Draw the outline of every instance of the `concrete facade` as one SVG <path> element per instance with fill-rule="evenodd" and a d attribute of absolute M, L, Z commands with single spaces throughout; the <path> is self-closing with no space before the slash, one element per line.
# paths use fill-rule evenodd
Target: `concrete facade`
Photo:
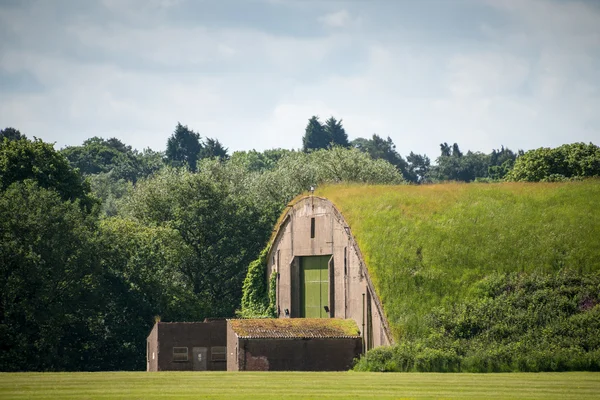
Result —
<path fill-rule="evenodd" d="M 330 201 L 323 198 L 308 196 L 289 206 L 275 234 L 267 264 L 267 278 L 276 272 L 277 278 L 276 302 L 279 318 L 301 318 L 301 265 L 303 257 L 328 256 L 329 292 L 328 316 L 354 320 L 358 326 L 363 339 L 363 348 L 367 350 L 379 346 L 393 344 L 393 339 L 380 302 L 369 276 L 363 258 L 347 224 L 341 214 Z"/>
<path fill-rule="evenodd" d="M 207 320 L 203 322 L 157 322 L 152 329 L 147 339 L 147 371 L 178 371 L 227 370 L 227 332 L 227 320 Z"/>

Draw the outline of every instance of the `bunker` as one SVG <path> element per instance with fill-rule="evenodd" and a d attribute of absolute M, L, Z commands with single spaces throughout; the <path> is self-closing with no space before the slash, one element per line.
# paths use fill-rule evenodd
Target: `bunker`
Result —
<path fill-rule="evenodd" d="M 375 347 L 393 344 L 393 339 L 381 303 L 369 276 L 364 260 L 347 223 L 332 203 L 324 198 L 306 196 L 289 205 L 275 230 L 267 260 L 265 278 L 268 282 L 275 276 L 276 308 L 278 318 L 217 321 L 206 321 L 202 323 L 157 323 L 148 337 L 147 371 L 174 370 L 186 370 L 321 371 L 347 370 L 360 354 Z"/>
<path fill-rule="evenodd" d="M 353 320 L 359 328 L 364 350 L 369 350 L 375 347 L 393 344 L 393 339 L 381 303 L 370 278 L 362 255 L 348 225 L 341 214 L 329 200 L 314 196 L 307 196 L 288 206 L 275 232 L 267 263 L 267 279 L 276 273 L 276 297 L 277 313 L 279 318 L 340 318 Z"/>

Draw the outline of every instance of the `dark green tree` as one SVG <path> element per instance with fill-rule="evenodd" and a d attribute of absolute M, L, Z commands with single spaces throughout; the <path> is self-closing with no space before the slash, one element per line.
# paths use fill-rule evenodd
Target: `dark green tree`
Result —
<path fill-rule="evenodd" d="M 180 272 L 186 279 L 186 285 L 191 288 L 195 296 L 206 304 L 206 316 L 232 316 L 240 301 L 242 284 L 249 262 L 257 255 L 267 239 L 271 227 L 249 200 L 243 196 L 232 192 L 236 188 L 229 185 L 230 180 L 225 178 L 226 171 L 220 170 L 211 175 L 210 171 L 200 171 L 196 173 L 174 170 L 169 168 L 161 171 L 148 180 L 138 183 L 129 201 L 124 205 L 126 214 L 145 224 L 174 228 L 193 253 L 192 261 L 182 264 Z M 219 169 L 218 162 L 210 168 Z M 212 176 L 219 176 L 223 179 L 213 179 Z M 215 160 L 205 160 L 202 164 L 211 162 Z"/>
<path fill-rule="evenodd" d="M 0 131 L 0 143 L 5 137 L 9 140 L 15 140 L 26 139 L 26 136 L 22 134 L 21 133 L 20 131 L 16 129 L 11 127 L 8 127 Z"/>
<path fill-rule="evenodd" d="M 163 161 L 164 157 L 164 153 L 159 151 L 154 151 L 148 147 L 136 154 L 138 159 L 138 165 L 137 178 L 145 178 L 153 174 L 161 169 L 165 165 Z"/>
<path fill-rule="evenodd" d="M 513 168 L 515 161 L 517 157 L 517 153 L 515 153 L 511 150 L 502 146 L 499 150 L 494 149 L 490 155 L 490 165 L 488 168 L 488 175 L 490 179 L 496 180 L 500 180 L 504 178 L 509 171 Z"/>
<path fill-rule="evenodd" d="M 331 142 L 331 138 L 326 130 L 319 120 L 318 116 L 314 116 L 310 118 L 305 130 L 305 134 L 303 137 L 303 151 L 306 152 L 319 149 L 324 149 L 328 148 Z"/>
<path fill-rule="evenodd" d="M 480 178 L 488 178 L 488 169 L 490 165 L 490 155 L 479 152 L 473 152 L 469 151 L 465 154 L 460 150 L 459 145 L 455 142 L 451 147 L 445 142 L 440 145 L 441 155 L 436 159 L 437 165 L 431 168 L 430 177 L 432 181 L 455 181 L 470 182 Z"/>
<path fill-rule="evenodd" d="M 416 154 L 412 152 L 410 152 L 409 156 L 405 157 L 408 165 L 406 179 L 411 182 L 416 183 L 422 183 L 426 181 L 429 174 L 430 168 L 430 159 L 425 155 Z"/>
<path fill-rule="evenodd" d="M 330 147 L 333 146 L 350 147 L 350 144 L 348 140 L 348 137 L 342 125 L 342 120 L 337 121 L 332 115 L 325 123 L 324 128 L 325 132 L 328 137 L 330 141 Z"/>
<path fill-rule="evenodd" d="M 445 142 L 441 144 L 440 145 L 441 153 L 441 157 L 450 157 L 452 154 L 452 148 Z"/>
<path fill-rule="evenodd" d="M 109 351 L 97 361 L 103 370 L 142 370 L 145 366 L 145 339 L 157 316 L 163 321 L 201 321 L 206 315 L 205 300 L 195 295 L 181 271 L 193 260 L 193 252 L 184 242 L 178 232 L 171 228 L 144 224 L 134 220 L 116 217 L 102 220 L 99 231 L 98 250 L 102 272 L 99 277 L 102 289 L 99 300 L 103 314 L 102 323 L 99 327 L 97 341 Z"/>
<path fill-rule="evenodd" d="M 26 140 L 9 141 L 5 140 L 0 143 L 0 190 L 5 190 L 13 183 L 30 179 L 38 183 L 40 187 L 57 190 L 62 199 L 72 201 L 79 200 L 82 205 L 89 209 L 96 203 L 90 195 L 89 183 L 83 178 L 79 172 L 71 167 L 68 160 L 60 153 L 54 150 L 53 146 L 38 139 L 32 141 Z"/>
<path fill-rule="evenodd" d="M 204 141 L 202 148 L 200 152 L 200 158 L 204 159 L 205 158 L 217 158 L 222 160 L 226 160 L 230 157 L 227 152 L 229 150 L 221 144 L 218 139 L 206 138 Z"/>
<path fill-rule="evenodd" d="M 98 266 L 92 241 L 94 237 L 96 215 L 84 212 L 76 203 L 63 200 L 61 195 L 52 187 L 44 188 L 34 180 L 27 179 L 22 181 L 16 181 L 0 192 L 0 370 L 9 371 L 42 370 L 71 370 L 90 369 L 91 359 L 97 357 L 103 350 L 94 339 L 98 300 L 96 294 Z"/>
<path fill-rule="evenodd" d="M 165 156 L 167 163 L 172 166 L 178 167 L 187 166 L 190 170 L 195 172 L 197 168 L 197 163 L 201 155 L 202 145 L 200 135 L 187 127 L 178 123 L 174 132 L 169 138 L 167 142 L 167 146 Z"/>
<path fill-rule="evenodd" d="M 452 147 L 452 156 L 455 157 L 462 157 L 463 155 L 463 153 L 461 152 L 459 147 L 457 143 L 454 143 Z"/>
<path fill-rule="evenodd" d="M 84 141 L 83 146 L 70 146 L 60 151 L 68 159 L 72 166 L 79 169 L 82 174 L 89 175 L 112 172 L 115 179 L 124 179 L 135 183 L 139 176 L 140 164 L 136 152 L 116 138 L 112 138 L 107 140 L 99 137 L 94 137 Z"/>

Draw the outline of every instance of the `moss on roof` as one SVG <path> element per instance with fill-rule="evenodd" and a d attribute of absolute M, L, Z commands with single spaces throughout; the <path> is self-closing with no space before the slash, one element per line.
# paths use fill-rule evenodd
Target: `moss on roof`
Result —
<path fill-rule="evenodd" d="M 354 320 L 349 320 L 336 318 L 326 319 L 302 319 L 292 318 L 268 319 L 233 319 L 229 320 L 233 330 L 239 337 L 246 338 L 332 338 L 359 337 L 359 330 Z"/>
<path fill-rule="evenodd" d="M 444 184 L 416 186 L 390 186 L 338 185 L 321 187 L 314 194 L 332 201 L 345 218 L 360 248 L 396 339 L 418 335 L 423 321 L 434 307 L 451 305 L 468 297 L 474 289 L 474 283 L 493 273 L 542 271 L 552 273 L 567 269 L 576 272 L 600 271 L 600 179 L 579 182 L 555 183 Z"/>

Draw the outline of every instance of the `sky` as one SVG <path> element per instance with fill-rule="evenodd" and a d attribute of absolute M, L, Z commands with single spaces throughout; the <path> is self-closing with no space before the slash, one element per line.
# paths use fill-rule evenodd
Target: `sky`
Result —
<path fill-rule="evenodd" d="M 163 151 L 178 121 L 206 137 L 216 138 L 232 151 L 240 150 L 301 147 L 306 122 L 313 115 L 341 119 L 350 139 L 376 134 L 393 139 L 400 154 L 425 153 L 435 160 L 441 142 L 458 143 L 462 150 L 489 152 L 502 146 L 525 150 L 582 141 L 600 144 L 600 1 L 504 0 L 371 1 L 213 0 L 0 0 L 0 128 L 13 126 L 29 137 L 56 143 L 55 148 L 76 145 L 93 136 L 115 137 L 140 150 L 147 147 Z"/>

